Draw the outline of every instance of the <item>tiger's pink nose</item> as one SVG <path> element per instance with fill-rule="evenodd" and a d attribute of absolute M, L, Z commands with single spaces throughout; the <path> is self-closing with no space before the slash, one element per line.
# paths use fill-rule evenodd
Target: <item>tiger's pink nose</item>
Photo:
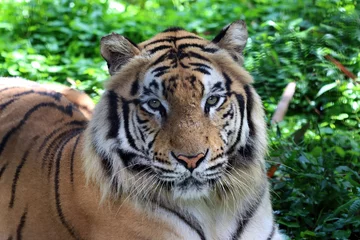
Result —
<path fill-rule="evenodd" d="M 191 172 L 197 167 L 198 167 L 201 162 L 205 159 L 205 155 L 207 154 L 200 153 L 194 156 L 188 156 L 182 155 L 180 154 L 176 156 L 172 151 L 171 153 L 176 160 L 187 168 Z"/>

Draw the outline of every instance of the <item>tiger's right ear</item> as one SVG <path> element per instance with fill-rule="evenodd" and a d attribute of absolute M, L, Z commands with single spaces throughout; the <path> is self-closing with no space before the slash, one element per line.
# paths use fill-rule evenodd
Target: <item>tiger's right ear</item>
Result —
<path fill-rule="evenodd" d="M 140 53 L 140 51 L 136 44 L 132 42 L 128 39 L 116 33 L 112 33 L 108 35 L 101 38 L 101 53 L 102 57 L 106 60 L 108 67 L 110 75 L 114 75 L 120 70 L 122 66 L 129 62 L 129 60 Z"/>
<path fill-rule="evenodd" d="M 224 49 L 231 55 L 233 59 L 241 65 L 243 64 L 243 51 L 246 45 L 248 37 L 248 33 L 245 21 L 241 20 L 238 20 L 224 27 L 221 31 L 212 41 L 213 43 L 217 44 L 220 48 Z"/>

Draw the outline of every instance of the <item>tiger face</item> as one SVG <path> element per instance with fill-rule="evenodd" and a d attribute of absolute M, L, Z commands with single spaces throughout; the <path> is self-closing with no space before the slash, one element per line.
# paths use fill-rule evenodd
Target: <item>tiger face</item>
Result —
<path fill-rule="evenodd" d="M 238 178 L 231 178 L 237 174 L 252 167 L 261 168 L 255 154 L 263 148 L 264 143 L 260 141 L 256 147 L 253 143 L 257 136 L 254 125 L 254 117 L 261 117 L 257 120 L 262 124 L 262 116 L 252 116 L 254 105 L 261 114 L 260 100 L 250 85 L 251 77 L 242 67 L 242 51 L 246 44 L 247 34 L 245 25 L 241 20 L 224 28 L 220 34 L 212 41 L 205 40 L 196 35 L 179 28 L 171 28 L 138 45 L 117 34 L 110 34 L 101 40 L 101 52 L 108 64 L 109 71 L 112 76 L 108 83 L 106 95 L 97 106 L 95 117 L 91 124 L 93 131 L 93 143 L 96 152 L 102 159 L 103 167 L 114 185 L 127 189 L 134 182 L 143 182 L 140 191 L 160 194 L 169 193 L 173 198 L 192 199 L 207 197 L 218 189 L 231 188 Z M 255 178 L 250 172 L 242 175 L 244 185 L 248 184 Z"/>

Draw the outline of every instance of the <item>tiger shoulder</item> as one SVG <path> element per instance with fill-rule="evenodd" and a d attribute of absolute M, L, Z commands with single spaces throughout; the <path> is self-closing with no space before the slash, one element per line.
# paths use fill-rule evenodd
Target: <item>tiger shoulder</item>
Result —
<path fill-rule="evenodd" d="M 243 52 L 248 36 L 244 21 L 237 21 L 226 26 L 211 42 L 180 28 L 170 28 L 139 44 L 135 44 L 123 36 L 113 33 L 101 39 L 101 54 L 108 65 L 110 77 L 105 87 L 105 91 L 90 117 L 80 111 L 81 101 L 77 104 L 62 92 L 44 88 L 38 85 L 22 87 L 0 82 L 0 239 L 95 239 L 131 239 L 252 240 L 275 240 L 282 239 L 274 219 L 265 167 L 266 137 L 266 128 L 261 100 L 252 85 L 253 79 L 243 67 Z"/>

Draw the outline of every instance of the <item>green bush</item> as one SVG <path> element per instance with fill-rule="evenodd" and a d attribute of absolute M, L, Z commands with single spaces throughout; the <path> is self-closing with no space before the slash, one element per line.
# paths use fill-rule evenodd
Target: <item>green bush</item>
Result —
<path fill-rule="evenodd" d="M 281 163 L 272 180 L 274 209 L 280 226 L 292 239 L 360 239 L 359 227 L 360 219 L 360 162 L 360 117 L 360 89 L 359 85 L 360 67 L 360 8 L 356 0 L 237 0 L 226 1 L 204 0 L 134 0 L 126 1 L 104 0 L 85 1 L 53 0 L 34 0 L 20 1 L 0 0 L 0 76 L 19 76 L 37 81 L 62 83 L 86 91 L 97 101 L 102 91 L 103 82 L 108 78 L 107 68 L 99 52 L 99 39 L 112 31 L 122 34 L 139 43 L 170 26 L 179 25 L 210 40 L 224 25 L 238 19 L 243 19 L 247 22 L 250 36 L 245 52 L 245 67 L 254 76 L 256 89 L 263 98 L 268 120 L 273 113 L 284 87 L 294 80 L 298 85 L 285 120 L 278 125 L 269 127 L 270 151 L 268 161 L 269 167 Z M 328 58 L 334 58 L 356 76 L 352 80 Z"/>

